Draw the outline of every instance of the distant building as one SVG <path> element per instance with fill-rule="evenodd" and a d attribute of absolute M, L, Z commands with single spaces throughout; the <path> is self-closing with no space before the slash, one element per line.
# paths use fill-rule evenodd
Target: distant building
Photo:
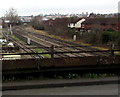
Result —
<path fill-rule="evenodd" d="M 46 21 L 50 19 L 43 17 L 45 18 L 42 18 L 43 21 Z"/>
<path fill-rule="evenodd" d="M 83 27 L 82 23 L 86 21 L 86 19 L 82 18 L 77 21 L 69 24 L 68 25 L 69 28 L 74 28 L 79 30 L 83 28 Z"/>
<path fill-rule="evenodd" d="M 30 23 L 33 18 L 33 16 L 21 16 L 19 17 L 21 21 L 21 22 L 26 23 Z"/>
<path fill-rule="evenodd" d="M 11 23 L 10 22 L 10 20 L 5 20 L 4 22 L 7 24 Z"/>

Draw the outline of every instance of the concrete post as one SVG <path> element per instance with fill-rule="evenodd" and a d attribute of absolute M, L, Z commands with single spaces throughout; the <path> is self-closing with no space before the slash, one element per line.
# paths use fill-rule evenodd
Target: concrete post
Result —
<path fill-rule="evenodd" d="M 30 45 L 31 43 L 30 38 L 27 38 L 27 44 Z"/>
<path fill-rule="evenodd" d="M 73 38 L 74 41 L 76 41 L 76 35 L 74 35 Z"/>
<path fill-rule="evenodd" d="M 11 36 L 13 34 L 12 29 L 12 25 L 10 23 L 10 30 Z"/>

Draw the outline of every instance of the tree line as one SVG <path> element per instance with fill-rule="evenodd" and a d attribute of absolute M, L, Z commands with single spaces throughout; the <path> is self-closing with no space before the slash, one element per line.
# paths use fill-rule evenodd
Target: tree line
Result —
<path fill-rule="evenodd" d="M 68 27 L 68 24 L 77 22 L 81 18 L 74 16 L 75 17 L 63 18 L 50 19 L 45 21 L 41 20 L 44 18 L 41 16 L 35 16 L 31 21 L 31 23 L 30 23 L 32 27 L 38 30 L 44 30 L 48 32 L 50 34 L 56 35 L 60 36 L 64 38 L 72 39 L 75 34 L 77 36 L 77 41 L 82 41 L 86 43 L 95 44 L 109 44 L 113 43 L 117 45 L 120 45 L 120 32 L 115 30 L 111 28 L 109 28 L 106 30 L 101 29 L 100 25 L 102 25 L 103 26 L 111 24 L 111 26 L 114 26 L 114 28 L 116 27 L 115 22 L 113 19 L 114 18 L 109 18 L 108 21 L 104 18 L 94 18 L 90 19 L 90 17 L 85 23 L 85 25 L 89 25 L 89 26 L 93 25 L 92 27 L 87 29 L 82 29 L 85 31 L 82 31 L 79 29 L 72 28 L 72 29 Z M 17 25 L 21 24 L 20 18 L 19 17 L 17 13 L 17 10 L 13 8 L 10 8 L 6 13 L 4 17 L 2 18 L 8 19 L 12 25 Z M 120 26 L 118 22 L 118 28 L 120 28 L 119 26 Z M 3 27 L 4 25 L 5 27 L 4 23 L 5 24 L 3 20 Z M 101 20 L 103 22 L 100 24 Z M 87 30 L 91 30 L 90 32 Z M 87 22 L 88 21 L 90 22 Z"/>
<path fill-rule="evenodd" d="M 96 27 L 95 25 L 91 30 L 91 32 L 89 32 L 85 30 L 84 31 L 84 32 L 77 30 L 79 29 L 74 29 L 68 28 L 68 24 L 72 22 L 74 23 L 75 22 L 80 19 L 77 17 L 71 17 L 69 18 L 57 18 L 54 20 L 51 19 L 51 20 L 44 21 L 40 20 L 42 21 L 37 21 L 37 19 L 33 19 L 33 22 L 32 20 L 31 25 L 36 29 L 41 30 L 45 30 L 50 34 L 56 35 L 60 36 L 64 38 L 69 38 L 69 39 L 73 37 L 73 35 L 77 35 L 77 40 L 80 41 L 81 41 L 92 44 L 111 44 L 113 43 L 117 45 L 120 45 L 120 32 L 118 31 L 113 30 L 115 29 L 109 28 L 106 30 L 105 31 L 100 29 L 100 28 L 96 23 Z M 113 21 L 112 19 L 111 21 Z"/>

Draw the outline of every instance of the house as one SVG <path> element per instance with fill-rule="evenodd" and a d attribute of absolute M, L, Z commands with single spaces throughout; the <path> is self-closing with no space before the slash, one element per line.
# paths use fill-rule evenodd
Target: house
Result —
<path fill-rule="evenodd" d="M 86 19 L 83 18 L 81 19 L 76 22 L 68 24 L 68 27 L 71 28 L 81 28 L 82 26 L 82 24 Z"/>
<path fill-rule="evenodd" d="M 30 23 L 33 18 L 33 16 L 19 16 L 19 17 L 21 21 L 21 22 L 26 23 Z"/>
<path fill-rule="evenodd" d="M 74 22 L 72 22 L 69 24 L 68 25 L 69 28 L 78 30 L 79 31 L 83 31 L 84 30 L 84 26 L 83 22 L 85 22 L 87 20 L 83 18 L 80 19 Z"/>

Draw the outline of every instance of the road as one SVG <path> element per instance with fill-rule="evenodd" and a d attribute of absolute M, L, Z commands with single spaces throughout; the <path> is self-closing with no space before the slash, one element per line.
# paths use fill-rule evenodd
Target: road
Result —
<path fill-rule="evenodd" d="M 7 91 L 3 91 L 3 95 L 118 95 L 119 92 L 120 94 L 120 92 L 117 91 L 119 91 L 118 84 L 108 84 L 106 85 L 101 85 L 85 86 L 77 86 L 69 87 L 49 88 L 34 89 L 22 90 L 15 90 Z"/>

